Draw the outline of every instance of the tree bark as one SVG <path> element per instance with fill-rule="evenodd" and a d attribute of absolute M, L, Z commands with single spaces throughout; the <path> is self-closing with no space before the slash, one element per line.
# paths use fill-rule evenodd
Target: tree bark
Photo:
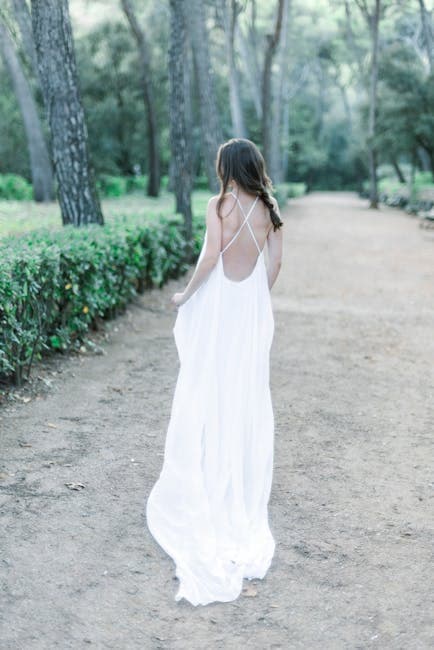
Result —
<path fill-rule="evenodd" d="M 187 128 L 185 87 L 186 89 L 185 76 L 186 34 L 185 17 L 185 0 L 170 0 L 170 31 L 169 54 L 169 83 L 170 89 L 169 102 L 170 124 L 170 140 L 172 156 L 172 163 L 173 173 L 172 178 L 176 200 L 176 210 L 184 216 L 186 238 L 191 247 L 192 239 L 192 219 L 191 196 L 193 181 L 191 153 L 190 144 L 191 134 Z M 187 253 L 187 257 L 191 256 L 191 249 Z"/>
<path fill-rule="evenodd" d="M 11 78 L 14 91 L 19 107 L 23 121 L 29 154 L 34 200 L 38 202 L 49 201 L 54 199 L 52 166 L 35 100 L 29 83 L 16 52 L 14 44 L 5 25 L 0 20 L 0 48 L 3 60 Z"/>
<path fill-rule="evenodd" d="M 139 51 L 142 81 L 142 88 L 145 107 L 147 117 L 149 173 L 147 192 L 149 196 L 158 197 L 160 190 L 160 167 L 159 138 L 157 120 L 157 113 L 155 105 L 154 94 L 150 61 L 150 54 L 145 32 L 141 27 L 138 21 L 132 5 L 131 0 L 121 0 L 123 10 L 128 21 Z"/>
<path fill-rule="evenodd" d="M 217 191 L 218 183 L 215 168 L 217 150 L 223 139 L 215 94 L 209 48 L 209 41 L 204 12 L 206 8 L 201 0 L 190 0 L 188 16 L 190 27 L 194 64 L 198 88 L 199 110 L 201 125 L 202 147 L 205 170 L 211 191 Z"/>
<path fill-rule="evenodd" d="M 263 154 L 267 165 L 272 164 L 272 148 L 273 144 L 272 137 L 273 121 L 272 98 L 272 66 L 280 39 L 284 11 L 287 0 L 278 0 L 278 8 L 274 32 L 267 35 L 267 44 L 264 61 L 262 80 L 262 134 Z"/>
<path fill-rule="evenodd" d="M 432 22 L 431 12 L 427 10 L 424 0 L 419 0 L 420 9 L 422 26 L 425 48 L 427 53 L 429 68 L 430 73 L 432 74 L 434 70 L 434 40 Z"/>
<path fill-rule="evenodd" d="M 67 0 L 31 0 L 33 33 L 37 56 L 41 87 L 51 133 L 54 167 L 58 185 L 58 191 L 63 223 L 78 226 L 94 223 L 103 224 L 103 218 L 96 190 L 95 182 L 89 159 L 87 131 L 82 103 L 79 91 L 74 47 Z"/>

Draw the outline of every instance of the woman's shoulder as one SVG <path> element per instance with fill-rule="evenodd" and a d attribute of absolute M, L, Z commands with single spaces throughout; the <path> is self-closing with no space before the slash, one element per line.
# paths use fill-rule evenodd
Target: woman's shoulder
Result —
<path fill-rule="evenodd" d="M 230 198 L 232 193 L 228 192 L 221 197 L 220 195 L 215 195 L 210 198 L 208 202 L 208 207 L 207 211 L 208 215 L 212 215 L 219 216 L 223 218 L 227 216 L 226 212 L 232 207 L 226 202 Z M 220 197 L 221 199 L 220 207 L 219 205 Z"/>
<path fill-rule="evenodd" d="M 217 205 L 218 202 L 220 198 L 220 194 L 219 194 L 211 197 L 208 202 L 208 205 Z M 229 192 L 226 192 L 221 198 L 224 200 L 229 198 L 233 195 Z"/>

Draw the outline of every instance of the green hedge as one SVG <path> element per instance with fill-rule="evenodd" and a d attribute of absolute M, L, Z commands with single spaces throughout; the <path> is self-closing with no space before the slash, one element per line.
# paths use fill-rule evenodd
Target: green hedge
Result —
<path fill-rule="evenodd" d="M 42 352 L 47 349 L 66 350 L 79 345 L 89 328 L 95 327 L 99 319 L 111 318 L 121 311 L 137 292 L 141 293 L 148 287 L 161 286 L 169 279 L 184 273 L 189 268 L 185 260 L 186 242 L 183 233 L 181 217 L 176 215 L 146 221 L 142 218 L 124 218 L 104 226 L 92 226 L 81 228 L 66 227 L 59 231 L 38 230 L 18 237 L 9 237 L 0 241 L 0 378 L 20 384 L 25 374 L 30 372 L 33 360 L 41 357 Z M 199 253 L 203 235 L 203 219 L 194 221 L 194 255 Z"/>
<path fill-rule="evenodd" d="M 97 186 L 100 196 L 107 198 L 116 198 L 135 191 L 146 192 L 148 178 L 146 175 L 128 176 L 117 176 L 102 174 L 97 178 Z"/>
<path fill-rule="evenodd" d="M 97 186 L 99 194 L 104 197 L 110 198 L 117 197 L 121 197 L 127 193 L 127 178 L 125 177 L 108 175 L 100 175 L 97 180 Z"/>
<path fill-rule="evenodd" d="M 32 185 L 25 179 L 19 175 L 11 174 L 0 174 L 0 199 L 13 200 L 32 200 L 33 194 Z"/>
<path fill-rule="evenodd" d="M 279 206 L 283 207 L 286 203 L 289 198 L 296 198 L 302 196 L 306 193 L 306 184 L 304 183 L 287 182 L 278 184 L 274 187 L 274 191 L 273 193 L 279 205 Z"/>

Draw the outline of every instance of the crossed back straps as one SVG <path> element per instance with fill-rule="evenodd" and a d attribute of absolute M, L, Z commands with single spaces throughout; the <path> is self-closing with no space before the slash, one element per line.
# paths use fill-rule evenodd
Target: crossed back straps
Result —
<path fill-rule="evenodd" d="M 245 213 L 240 201 L 239 202 L 238 196 L 231 192 L 230 193 L 237 201 L 239 207 L 244 217 L 244 220 L 239 229 L 228 243 L 222 250 L 222 253 L 226 251 L 232 244 L 238 236 L 245 225 L 247 225 L 259 253 L 261 252 L 261 249 L 251 226 L 248 220 L 259 199 L 259 196 L 256 197 L 247 214 Z"/>

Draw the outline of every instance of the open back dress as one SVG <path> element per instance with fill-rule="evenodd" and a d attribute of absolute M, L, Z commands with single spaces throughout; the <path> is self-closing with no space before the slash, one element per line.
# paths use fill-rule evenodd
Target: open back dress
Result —
<path fill-rule="evenodd" d="M 173 330 L 180 363 L 166 439 L 163 467 L 146 503 L 147 525 L 154 538 L 175 562 L 179 588 L 174 600 L 184 598 L 194 605 L 235 600 L 242 592 L 243 579 L 263 578 L 271 563 L 276 545 L 268 524 L 268 502 L 272 483 L 273 463 L 274 421 L 269 382 L 269 359 L 274 330 L 274 320 L 264 255 L 249 219 L 258 201 L 257 196 L 246 215 L 239 200 L 235 197 L 244 220 L 232 238 L 222 249 L 217 264 L 197 291 L 179 308 Z M 231 265 L 240 278 L 240 271 L 244 271 L 242 279 L 230 279 L 226 274 Z M 199 260 L 205 252 L 206 232 Z"/>

